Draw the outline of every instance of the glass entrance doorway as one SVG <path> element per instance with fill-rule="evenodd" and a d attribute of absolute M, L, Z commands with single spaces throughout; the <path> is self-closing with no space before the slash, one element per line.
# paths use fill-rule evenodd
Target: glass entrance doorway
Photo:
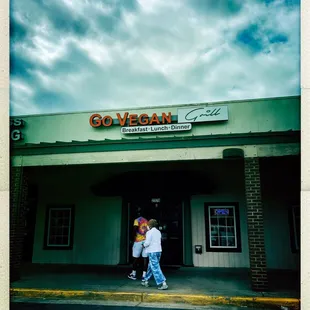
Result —
<path fill-rule="evenodd" d="M 183 203 L 182 199 L 167 197 L 159 197 L 155 196 L 153 197 L 148 197 L 129 199 L 129 228 L 128 235 L 131 239 L 134 220 L 137 216 L 136 210 L 140 207 L 142 216 L 149 220 L 152 218 L 157 220 L 159 224 L 158 228 L 162 234 L 162 251 L 161 265 L 183 265 L 183 222 L 182 224 Z M 129 251 L 130 263 L 132 259 L 131 254 L 132 250 L 130 247 Z"/>

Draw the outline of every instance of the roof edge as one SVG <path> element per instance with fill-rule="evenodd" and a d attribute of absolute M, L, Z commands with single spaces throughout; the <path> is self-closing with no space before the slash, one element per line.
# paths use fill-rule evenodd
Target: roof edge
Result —
<path fill-rule="evenodd" d="M 271 100 L 275 100 L 294 99 L 301 98 L 301 95 L 292 95 L 294 96 L 272 97 L 257 98 L 247 99 L 236 100 L 216 101 L 204 102 L 184 104 L 178 105 L 174 104 L 168 105 L 144 106 L 138 107 L 133 107 L 114 109 L 105 109 L 89 110 L 73 112 L 64 112 L 52 113 L 40 114 L 18 115 L 10 116 L 10 118 L 20 118 L 33 117 L 50 116 L 65 115 L 69 115 L 89 113 L 97 113 L 101 111 L 108 112 L 119 111 L 119 112 L 131 110 L 146 109 L 170 108 L 185 107 L 189 107 L 207 104 L 213 105 L 218 104 L 229 104 L 233 103 L 254 102 Z"/>
<path fill-rule="evenodd" d="M 71 147 L 87 145 L 99 145 L 103 143 L 112 144 L 122 144 L 140 142 L 138 143 L 157 142 L 168 142 L 174 140 L 180 141 L 197 140 L 203 140 L 207 139 L 211 140 L 228 137 L 232 139 L 235 138 L 254 137 L 269 136 L 267 137 L 288 136 L 300 136 L 300 130 L 289 130 L 285 131 L 275 131 L 259 132 L 237 133 L 229 134 L 201 135 L 179 136 L 165 137 L 159 138 L 157 135 L 156 137 L 144 138 L 139 137 L 134 139 L 129 139 L 125 138 L 121 139 L 112 139 L 94 140 L 76 141 L 74 140 L 66 142 L 64 141 L 46 142 L 32 143 L 12 144 L 12 149 L 36 148 L 40 148 L 64 146 L 71 146 Z"/>

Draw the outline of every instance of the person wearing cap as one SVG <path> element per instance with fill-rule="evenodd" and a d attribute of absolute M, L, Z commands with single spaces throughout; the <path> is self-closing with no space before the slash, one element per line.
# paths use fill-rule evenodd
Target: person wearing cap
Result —
<path fill-rule="evenodd" d="M 132 249 L 133 263 L 133 270 L 128 276 L 129 279 L 135 280 L 137 279 L 136 272 L 140 256 L 142 256 L 143 260 L 143 270 L 142 281 L 143 281 L 146 274 L 147 269 L 148 265 L 148 256 L 144 247 L 143 246 L 146 236 L 148 220 L 141 216 L 141 212 L 142 210 L 139 206 L 136 210 L 136 213 L 137 217 L 134 221 L 133 228 L 133 245 Z"/>
<path fill-rule="evenodd" d="M 144 279 L 141 284 L 146 287 L 150 286 L 148 282 L 153 275 L 159 290 L 165 290 L 169 288 L 166 282 L 166 279 L 161 269 L 160 264 L 160 260 L 162 251 L 161 240 L 161 232 L 157 228 L 158 224 L 155 219 L 151 219 L 148 223 L 148 230 L 146 234 L 146 238 L 143 245 L 145 249 L 146 248 L 149 259 L 148 267 L 147 270 L 146 275 Z"/>

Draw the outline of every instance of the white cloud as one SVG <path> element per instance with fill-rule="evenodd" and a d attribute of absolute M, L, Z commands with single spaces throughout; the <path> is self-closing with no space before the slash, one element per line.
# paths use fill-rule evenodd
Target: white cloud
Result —
<path fill-rule="evenodd" d="M 179 0 L 170 1 L 164 0 L 137 0 L 138 3 L 143 12 L 143 13 L 150 14 L 154 14 L 159 12 L 160 11 L 167 10 L 169 9 L 176 10 L 180 8 L 182 4 Z"/>
<path fill-rule="evenodd" d="M 12 80 L 14 99 L 12 103 L 15 111 L 21 111 L 20 103 L 27 99 L 27 105 L 37 107 L 38 111 L 44 113 L 56 108 L 58 112 L 67 111 L 142 106 L 174 104 L 183 104 L 194 102 L 292 95 L 299 94 L 299 8 L 285 7 L 284 2 L 279 0 L 266 6 L 261 2 L 244 2 L 241 10 L 234 14 L 225 15 L 220 12 L 215 16 L 206 9 L 199 11 L 188 5 L 192 1 L 139 0 L 137 9 L 131 9 L 124 7 L 131 2 L 114 2 L 110 5 L 103 1 L 79 0 L 75 1 L 63 0 L 56 5 L 62 5 L 67 15 L 60 19 L 68 25 L 74 25 L 69 33 L 52 23 L 49 11 L 40 12 L 28 12 L 26 7 L 20 7 L 23 0 L 14 0 L 16 4 L 12 14 L 16 23 L 27 29 L 27 36 L 18 41 L 14 41 L 12 51 L 17 59 L 29 62 L 26 76 L 14 71 L 19 80 Z M 257 25 L 256 37 L 263 48 L 261 52 L 253 53 L 251 49 L 236 42 L 237 34 L 251 25 Z M 55 100 L 59 99 L 62 105 L 48 106 L 36 101 L 39 96 L 47 92 L 54 94 Z M 287 42 L 270 44 L 268 38 L 274 34 L 287 37 Z"/>
<path fill-rule="evenodd" d="M 113 8 L 105 4 L 101 1 L 95 0 L 61 0 L 62 3 L 74 14 L 83 15 L 81 16 L 87 17 L 87 14 L 92 13 L 107 15 L 112 13 L 113 12 Z"/>
<path fill-rule="evenodd" d="M 37 24 L 30 25 L 26 23 L 28 29 L 29 29 L 34 33 L 32 36 L 31 41 L 24 41 L 16 42 L 13 47 L 14 52 L 18 54 L 21 57 L 26 57 L 34 63 L 38 62 L 44 66 L 48 67 L 52 67 L 56 62 L 62 59 L 66 56 L 67 50 L 68 45 L 70 41 L 70 37 L 64 38 L 60 37 L 56 38 L 53 36 L 53 32 L 50 25 L 47 21 L 43 21 Z"/>
<path fill-rule="evenodd" d="M 123 11 L 122 14 L 122 20 L 124 24 L 124 25 L 128 30 L 128 28 L 133 29 L 136 24 L 137 20 L 137 16 L 134 14 L 130 12 Z"/>
<path fill-rule="evenodd" d="M 11 79 L 10 83 L 11 89 L 10 101 L 11 103 L 12 114 L 22 115 L 23 114 L 35 114 L 40 112 L 40 111 L 35 105 L 32 100 L 32 98 L 34 94 L 34 90 L 26 83 L 20 80 L 16 79 Z"/>
<path fill-rule="evenodd" d="M 33 89 L 28 85 L 25 83 L 19 80 L 15 79 L 11 79 L 10 83 L 14 93 L 19 93 L 25 96 L 32 96 L 34 93 Z"/>
<path fill-rule="evenodd" d="M 81 41 L 77 41 L 75 42 L 77 46 L 87 53 L 88 57 L 93 61 L 102 66 L 111 65 L 113 62 L 113 58 L 110 52 L 110 49 L 102 42 L 90 39 L 88 39 Z"/>

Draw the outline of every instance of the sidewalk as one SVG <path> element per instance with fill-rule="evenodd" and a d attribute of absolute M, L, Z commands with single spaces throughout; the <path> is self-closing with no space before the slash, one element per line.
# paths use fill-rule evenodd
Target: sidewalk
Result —
<path fill-rule="evenodd" d="M 156 289 L 155 283 L 151 281 L 152 286 L 148 288 L 142 287 L 139 280 L 134 281 L 127 279 L 128 267 L 68 266 L 44 266 L 30 265 L 24 272 L 21 280 L 13 283 L 11 291 L 13 297 L 36 298 L 59 298 L 103 300 L 145 302 L 158 302 L 181 303 L 196 305 L 220 305 L 227 304 L 239 306 L 277 305 L 298 307 L 299 301 L 298 280 L 294 274 L 270 274 L 270 291 L 265 293 L 254 292 L 250 289 L 247 269 L 225 269 L 184 267 L 178 268 L 163 268 L 170 289 L 162 292 Z"/>

